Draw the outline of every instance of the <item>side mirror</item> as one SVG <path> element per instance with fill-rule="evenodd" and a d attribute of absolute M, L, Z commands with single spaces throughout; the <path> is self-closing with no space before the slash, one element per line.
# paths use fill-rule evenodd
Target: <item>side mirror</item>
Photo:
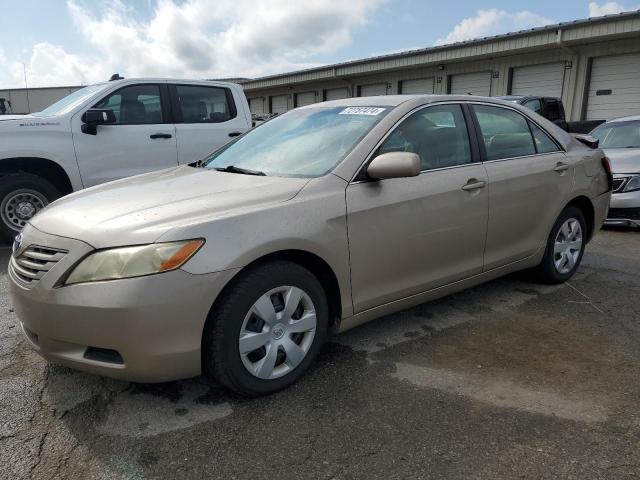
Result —
<path fill-rule="evenodd" d="M 379 155 L 373 159 L 367 168 L 367 173 L 370 178 L 377 179 L 385 179 L 411 177 L 419 175 L 421 171 L 421 165 L 419 156 L 415 153 L 403 152 L 390 152 Z"/>
<path fill-rule="evenodd" d="M 82 115 L 81 119 L 83 123 L 81 127 L 82 132 L 89 134 L 96 135 L 97 131 L 97 125 L 113 123 L 117 122 L 113 110 L 107 109 L 89 109 Z"/>

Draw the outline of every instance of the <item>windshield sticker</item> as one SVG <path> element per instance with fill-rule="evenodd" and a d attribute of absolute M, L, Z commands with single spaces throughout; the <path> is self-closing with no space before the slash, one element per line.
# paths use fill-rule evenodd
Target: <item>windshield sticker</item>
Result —
<path fill-rule="evenodd" d="M 355 115 L 366 115 L 375 116 L 386 110 L 385 108 L 373 107 L 349 107 L 344 110 L 338 113 L 340 114 Z"/>

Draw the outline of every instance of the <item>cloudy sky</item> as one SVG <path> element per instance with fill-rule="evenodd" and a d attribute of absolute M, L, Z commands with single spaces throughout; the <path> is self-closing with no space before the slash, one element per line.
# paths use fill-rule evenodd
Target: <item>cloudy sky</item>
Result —
<path fill-rule="evenodd" d="M 410 49 L 444 44 L 564 21 L 640 9 L 640 0 L 603 1 L 593 2 L 582 0 L 539 0 L 535 2 L 512 0 L 457 0 L 450 2 L 451 8 L 442 8 L 447 2 L 426 0 L 86 0 L 0 0 L 0 88 L 24 86 L 24 71 L 30 86 L 74 85 L 106 80 L 114 71 L 126 76 L 167 76 L 191 78 L 254 77 Z"/>

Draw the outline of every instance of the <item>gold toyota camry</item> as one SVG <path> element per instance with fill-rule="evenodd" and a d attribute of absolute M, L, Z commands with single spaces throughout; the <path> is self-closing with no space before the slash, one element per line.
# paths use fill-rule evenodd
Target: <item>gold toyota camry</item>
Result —
<path fill-rule="evenodd" d="M 383 96 L 332 101 L 300 108 L 271 120 L 196 163 L 121 180 L 78 192 L 56 201 L 33 218 L 16 239 L 9 267 L 12 298 L 28 341 L 45 359 L 81 370 L 138 382 L 160 382 L 207 374 L 238 393 L 256 397 L 291 385 L 307 370 L 330 332 L 341 332 L 375 318 L 520 270 L 531 268 L 541 281 L 557 283 L 568 280 L 579 266 L 586 244 L 606 218 L 612 180 L 608 161 L 594 140 L 574 138 L 531 111 L 507 102 L 472 96 Z"/>

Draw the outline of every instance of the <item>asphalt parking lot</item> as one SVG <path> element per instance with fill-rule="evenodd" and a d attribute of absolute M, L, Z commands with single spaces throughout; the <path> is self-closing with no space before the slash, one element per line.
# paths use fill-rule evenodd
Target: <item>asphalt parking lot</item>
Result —
<path fill-rule="evenodd" d="M 604 231 L 589 245 L 581 269 L 568 285 L 540 287 L 523 275 L 515 275 L 379 320 L 332 339 L 311 371 L 295 386 L 269 397 L 253 400 L 241 399 L 201 379 L 157 385 L 128 384 L 46 365 L 23 341 L 7 295 L 7 275 L 0 278 L 0 478 L 137 479 L 149 478 L 296 479 L 413 478 L 638 478 L 640 472 L 640 232 Z M 1 272 L 6 272 L 8 249 L 1 252 Z"/>

